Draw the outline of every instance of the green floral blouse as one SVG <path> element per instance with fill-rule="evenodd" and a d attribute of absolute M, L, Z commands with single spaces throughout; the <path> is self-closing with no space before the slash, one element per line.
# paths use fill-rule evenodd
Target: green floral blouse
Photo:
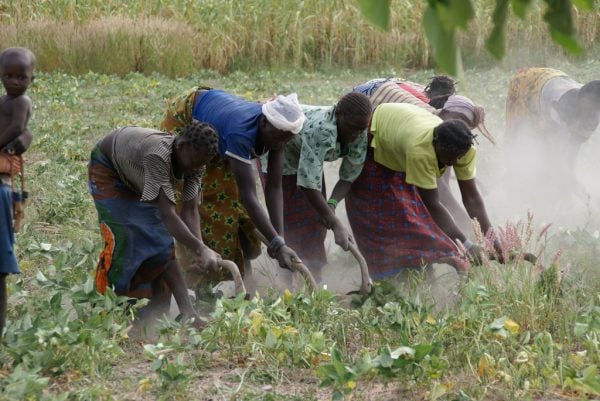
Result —
<path fill-rule="evenodd" d="M 320 191 L 322 187 L 323 165 L 325 161 L 334 161 L 343 158 L 339 171 L 339 179 L 345 181 L 352 182 L 359 176 L 365 160 L 367 148 L 367 134 L 366 129 L 353 143 L 343 144 L 337 140 L 337 127 L 334 112 L 334 106 L 310 106 L 302 105 L 306 120 L 300 133 L 287 143 L 284 149 L 284 162 L 283 175 L 297 175 L 297 185 Z"/>

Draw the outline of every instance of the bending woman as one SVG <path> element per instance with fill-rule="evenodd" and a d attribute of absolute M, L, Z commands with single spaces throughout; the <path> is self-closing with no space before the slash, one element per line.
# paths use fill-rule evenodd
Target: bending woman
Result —
<path fill-rule="evenodd" d="M 294 249 L 313 274 L 317 281 L 321 281 L 322 269 L 327 262 L 324 243 L 328 227 L 333 231 L 336 244 L 346 250 L 353 241 L 349 231 L 335 214 L 336 205 L 343 200 L 353 182 L 361 172 L 367 149 L 367 135 L 366 131 L 371 115 L 371 107 L 368 97 L 358 93 L 348 93 L 333 106 L 301 106 L 306 118 L 301 132 L 285 145 L 284 152 L 283 185 L 284 209 L 284 230 L 287 243 Z M 325 160 L 331 162 L 342 159 L 339 171 L 339 179 L 333 189 L 331 197 L 327 200 L 323 169 Z M 263 172 L 269 171 L 263 162 Z"/>
<path fill-rule="evenodd" d="M 484 234 L 492 228 L 482 199 L 475 184 L 475 169 L 476 151 L 473 145 L 473 136 L 468 128 L 462 121 L 454 120 L 443 121 L 425 110 L 409 104 L 390 103 L 380 105 L 373 114 L 370 130 L 370 145 L 363 170 L 346 197 L 346 207 L 350 223 L 357 243 L 367 262 L 373 279 L 382 279 L 393 276 L 406 268 L 419 268 L 427 264 L 438 262 L 450 263 L 458 270 L 464 270 L 466 266 L 454 241 L 460 241 L 472 256 L 478 256 L 481 252 L 456 225 L 452 217 L 440 201 L 436 181 L 445 171 L 448 166 L 453 166 L 458 179 L 464 205 L 471 218 L 477 218 Z"/>
<path fill-rule="evenodd" d="M 412 82 L 394 78 L 388 79 L 376 79 L 356 87 L 352 90 L 367 94 L 374 108 L 384 103 L 398 103 L 411 104 L 439 116 L 442 120 L 455 119 L 462 120 L 472 131 L 476 128 L 494 145 L 496 140 L 487 129 L 485 125 L 485 113 L 483 107 L 475 105 L 469 98 L 459 95 L 455 95 L 455 87 L 454 82 L 451 78 L 444 76 L 435 76 L 427 87 Z M 452 193 L 450 186 L 450 169 L 447 169 L 444 175 L 438 179 L 438 188 L 441 201 L 451 214 L 461 229 L 465 231 L 472 229 L 472 223 L 467 213 L 459 204 Z"/>
<path fill-rule="evenodd" d="M 548 68 L 527 68 L 516 72 L 510 80 L 506 104 L 506 137 L 505 146 L 508 172 L 506 181 L 512 197 L 518 197 L 521 204 L 525 201 L 529 207 L 544 208 L 548 206 L 548 200 L 553 199 L 552 205 L 558 205 L 558 210 L 573 207 L 573 192 L 582 201 L 587 202 L 588 194 L 584 186 L 577 180 L 575 172 L 576 162 L 581 146 L 588 141 L 599 125 L 600 119 L 600 80 L 591 81 L 584 85 L 577 82 L 562 71 Z"/>
<path fill-rule="evenodd" d="M 200 179 L 203 168 L 217 152 L 217 134 L 209 125 L 194 122 L 187 125 L 182 135 L 176 138 L 169 134 L 140 127 L 126 127 L 115 130 L 102 139 L 92 151 L 89 166 L 89 188 L 98 213 L 101 233 L 104 244 L 96 271 L 96 288 L 102 294 L 108 286 L 113 286 L 117 295 L 126 295 L 133 298 L 150 298 L 150 304 L 142 310 L 147 317 L 168 312 L 172 292 L 184 317 L 199 319 L 191 304 L 179 265 L 175 257 L 173 237 L 193 252 L 196 260 L 195 268 L 216 270 L 220 256 L 203 243 L 200 233 L 200 223 L 197 207 L 199 201 Z M 176 190 L 180 183 L 183 188 L 181 217 L 175 212 Z"/>
<path fill-rule="evenodd" d="M 254 226 L 270 241 L 268 251 L 270 256 L 277 259 L 282 266 L 288 266 L 299 257 L 283 240 L 283 212 L 281 179 L 283 162 L 283 146 L 299 132 L 305 119 L 295 94 L 279 97 L 262 105 L 248 101 L 220 90 L 195 87 L 169 101 L 166 115 L 160 126 L 165 130 L 176 131 L 193 119 L 208 123 L 217 130 L 219 139 L 218 154 L 208 165 L 203 181 L 203 201 L 199 208 L 203 223 L 202 235 L 209 246 L 225 258 L 233 260 L 238 266 L 242 274 L 250 259 L 260 255 L 260 243 L 253 234 Z M 269 170 L 265 192 L 268 215 L 260 204 L 257 196 L 255 175 L 252 159 L 268 151 Z M 221 281 L 224 276 L 212 274 L 194 278 L 206 282 Z M 191 286 L 195 283 L 187 282 Z"/>

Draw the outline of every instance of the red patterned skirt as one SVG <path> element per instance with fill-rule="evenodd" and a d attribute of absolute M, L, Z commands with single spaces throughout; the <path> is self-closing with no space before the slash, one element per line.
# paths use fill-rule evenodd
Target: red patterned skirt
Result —
<path fill-rule="evenodd" d="M 311 205 L 303 191 L 297 185 L 297 175 L 282 175 L 284 215 L 284 233 L 286 242 L 298 255 L 310 270 L 318 273 L 327 262 L 326 252 L 324 244 L 327 230 L 319 221 L 320 217 L 318 213 Z"/>
<path fill-rule="evenodd" d="M 437 226 L 423 202 L 415 186 L 405 182 L 405 172 L 393 171 L 374 161 L 372 148 L 370 148 L 361 174 L 353 184 L 345 199 L 348 217 L 357 245 L 367 261 L 371 277 L 377 281 L 394 275 L 407 268 L 420 268 L 427 264 L 434 263 L 444 257 L 453 257 L 460 263 L 457 247 L 449 237 Z"/>

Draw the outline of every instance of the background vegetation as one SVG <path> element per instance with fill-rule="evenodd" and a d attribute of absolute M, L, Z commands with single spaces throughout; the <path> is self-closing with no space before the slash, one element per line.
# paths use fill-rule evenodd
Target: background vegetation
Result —
<path fill-rule="evenodd" d="M 529 266 L 517 261 L 503 268 L 491 263 L 477 270 L 468 282 L 458 288 L 456 304 L 437 304 L 420 275 L 400 289 L 381 285 L 370 299 L 355 299 L 354 307 L 342 306 L 339 299 L 324 291 L 309 297 L 301 294 L 274 294 L 251 302 L 240 299 L 218 301 L 208 329 L 198 332 L 165 320 L 157 340 L 143 343 L 129 339 L 125 332 L 132 319 L 123 299 L 94 293 L 92 277 L 100 245 L 95 212 L 86 184 L 86 165 L 93 143 L 116 126 L 133 124 L 155 127 L 163 114 L 166 99 L 200 82 L 220 87 L 254 100 L 280 92 L 297 91 L 305 103 L 330 104 L 353 85 L 376 76 L 402 75 L 423 83 L 433 71 L 364 70 L 359 72 L 339 69 L 331 73 L 297 71 L 234 73 L 224 76 L 211 72 L 198 72 L 183 80 L 131 73 L 122 78 L 94 73 L 75 76 L 58 73 L 40 73 L 31 90 L 35 113 L 31 125 L 37 139 L 26 156 L 30 198 L 24 230 L 19 234 L 17 252 L 24 274 L 9 278 L 9 320 L 4 344 L 0 347 L 0 400 L 190 400 L 323 400 L 344 398 L 358 400 L 560 400 L 594 398 L 600 394 L 600 283 L 597 266 L 600 247 L 598 215 L 591 216 L 586 229 L 565 230 L 529 221 L 521 214 L 522 223 L 505 226 L 506 247 L 518 250 L 524 247 L 539 253 L 549 271 L 540 282 Z M 489 128 L 497 134 L 502 130 L 504 93 L 510 70 L 496 68 L 486 71 L 467 70 L 470 79 L 460 84 L 460 91 L 487 105 Z M 597 60 L 580 65 L 556 64 L 570 74 L 586 81 L 600 68 Z M 485 184 L 498 172 L 489 166 L 500 150 L 483 145 L 480 176 Z M 342 268 L 355 269 L 347 260 L 338 257 Z"/>
<path fill-rule="evenodd" d="M 159 72 L 172 77 L 188 75 L 198 69 L 209 69 L 224 73 L 239 69 L 299 67 L 313 69 L 332 67 L 399 66 L 415 68 L 431 68 L 432 60 L 422 23 L 426 0 L 392 0 L 391 31 L 385 32 L 367 23 L 354 0 L 151 0 L 145 1 L 47 0 L 32 1 L 0 0 L 0 48 L 17 45 L 29 47 L 38 55 L 40 68 L 45 71 L 60 70 L 74 75 L 91 71 L 124 75 L 131 71 L 146 73 Z M 525 21 L 509 17 L 506 41 L 509 55 L 518 58 L 534 49 L 539 59 L 564 51 L 551 43 L 543 16 L 543 1 L 533 1 Z M 495 2 L 491 0 L 476 0 L 474 4 L 476 16 L 470 24 L 468 34 L 459 32 L 458 41 L 463 50 L 466 66 L 489 65 L 492 58 L 484 51 L 485 41 L 493 27 L 492 18 Z M 587 51 L 593 51 L 594 43 L 598 42 L 600 27 L 600 1 L 596 1 L 593 12 L 575 13 L 574 17 L 580 42 Z"/>

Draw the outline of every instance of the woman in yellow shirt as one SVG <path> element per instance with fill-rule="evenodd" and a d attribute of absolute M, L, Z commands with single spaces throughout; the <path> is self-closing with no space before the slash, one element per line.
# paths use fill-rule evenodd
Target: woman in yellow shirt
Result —
<path fill-rule="evenodd" d="M 383 279 L 399 273 L 403 268 L 419 268 L 427 264 L 438 262 L 450 263 L 458 270 L 466 270 L 467 266 L 454 241 L 460 241 L 473 257 L 479 255 L 481 249 L 473 244 L 457 226 L 449 213 L 440 201 L 436 181 L 445 171 L 447 166 L 453 166 L 458 180 L 465 208 L 471 218 L 477 218 L 485 234 L 492 228 L 482 199 L 475 184 L 475 169 L 476 151 L 473 145 L 474 136 L 463 122 L 458 120 L 445 121 L 423 109 L 410 104 L 392 103 L 380 105 L 374 112 L 369 135 L 370 145 L 363 170 L 346 197 L 346 206 L 349 220 L 357 243 L 368 262 L 370 273 L 374 279 Z"/>

